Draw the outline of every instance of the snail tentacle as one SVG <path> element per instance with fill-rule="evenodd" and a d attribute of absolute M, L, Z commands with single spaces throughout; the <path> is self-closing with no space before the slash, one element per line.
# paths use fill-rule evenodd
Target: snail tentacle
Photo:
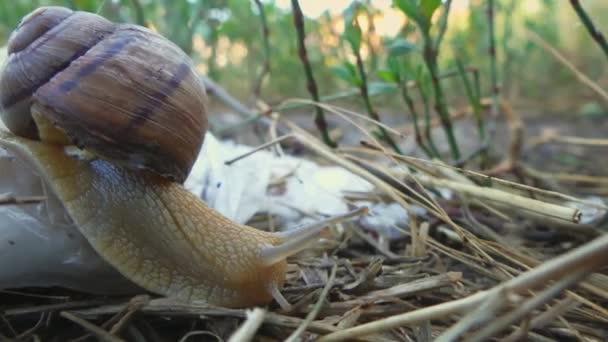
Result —
<path fill-rule="evenodd" d="M 368 210 L 366 207 L 360 207 L 346 213 L 330 217 L 325 219 L 300 228 L 284 232 L 273 233 L 284 242 L 276 246 L 264 246 L 260 252 L 260 261 L 265 265 L 269 266 L 282 261 L 289 257 L 298 253 L 307 248 L 310 244 L 317 240 L 323 231 L 329 226 L 349 219 L 358 216 L 365 215 Z"/>

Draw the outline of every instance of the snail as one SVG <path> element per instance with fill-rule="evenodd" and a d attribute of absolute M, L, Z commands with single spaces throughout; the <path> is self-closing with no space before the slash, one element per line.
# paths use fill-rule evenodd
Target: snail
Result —
<path fill-rule="evenodd" d="M 142 27 L 126 24 L 114 24 L 98 15 L 59 7 L 42 7 L 26 16 L 11 36 L 8 45 L 8 59 L 0 75 L 0 100 L 2 120 L 10 132 L 0 130 L 0 146 L 28 162 L 62 203 L 73 221 L 97 253 L 127 278 L 149 291 L 184 301 L 198 301 L 229 307 L 245 307 L 267 304 L 274 298 L 282 305 L 286 304 L 279 291 L 285 280 L 287 267 L 286 258 L 306 248 L 329 224 L 366 212 L 357 210 L 294 231 L 270 233 L 230 221 L 180 185 L 188 174 L 202 145 L 207 125 L 205 92 L 188 57 L 176 46 L 165 38 Z"/>

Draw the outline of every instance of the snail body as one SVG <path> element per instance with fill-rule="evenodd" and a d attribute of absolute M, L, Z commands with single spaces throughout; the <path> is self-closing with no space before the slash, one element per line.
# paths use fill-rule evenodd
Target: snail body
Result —
<path fill-rule="evenodd" d="M 199 301 L 231 307 L 245 307 L 265 304 L 275 298 L 283 307 L 286 303 L 278 291 L 285 281 L 287 257 L 300 251 L 317 238 L 326 225 L 364 212 L 357 211 L 288 233 L 268 233 L 231 221 L 209 207 L 181 185 L 191 168 L 202 144 L 207 125 L 205 92 L 188 59 L 176 46 L 159 35 L 137 26 L 114 24 L 99 16 L 58 7 L 42 7 L 27 16 L 11 36 L 8 61 L 0 76 L 1 117 L 10 132 L 0 131 L 0 145 L 29 163 L 59 199 L 82 234 L 99 254 L 127 278 L 149 291 L 186 301 Z M 71 152 L 74 146 L 92 152 L 93 158 Z"/>
<path fill-rule="evenodd" d="M 96 251 L 117 270 L 137 284 L 153 292 L 186 301 L 198 300 L 229 307 L 245 307 L 267 303 L 272 300 L 272 288 L 281 288 L 286 270 L 285 260 L 267 266 L 259 262 L 260 249 L 285 242 L 278 236 L 230 221 L 214 210 L 177 183 L 146 171 L 135 171 L 103 159 L 83 160 L 69 156 L 62 147 L 13 136 L 4 132 L 0 137 L 0 144 L 32 165 L 60 200 L 79 229 Z"/>

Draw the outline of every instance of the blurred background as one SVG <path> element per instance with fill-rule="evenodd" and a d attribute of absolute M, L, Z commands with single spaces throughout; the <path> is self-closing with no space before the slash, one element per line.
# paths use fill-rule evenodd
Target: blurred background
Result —
<path fill-rule="evenodd" d="M 10 33 L 26 13 L 41 5 L 59 5 L 98 13 L 115 21 L 141 24 L 160 32 L 176 43 L 196 61 L 199 69 L 246 103 L 258 95 L 270 103 L 291 97 L 307 97 L 306 84 L 297 52 L 297 42 L 289 0 L 261 0 L 269 34 L 269 72 L 258 85 L 266 54 L 263 42 L 260 9 L 253 0 L 12 0 L 0 2 L 0 46 L 4 45 Z M 495 4 L 496 46 L 498 71 L 502 95 L 519 106 L 526 106 L 526 113 L 536 112 L 573 115 L 603 115 L 607 105 L 597 99 L 594 93 L 576 81 L 576 76 L 528 38 L 527 31 L 532 31 L 560 52 L 581 71 L 605 89 L 608 85 L 608 76 L 605 57 L 585 29 L 567 1 L 553 0 L 497 0 Z M 344 11 L 352 1 L 345 0 L 304 0 L 299 2 L 305 17 L 308 54 L 321 95 L 331 95 L 351 85 L 340 75 L 345 61 L 355 62 L 344 36 Z M 486 1 L 474 0 L 454 0 L 451 7 L 449 25 L 439 53 L 440 70 L 456 70 L 457 61 L 479 69 L 482 93 L 489 95 L 489 71 Z M 363 9 L 358 12 L 358 21 L 362 31 L 361 52 L 370 80 L 379 80 L 378 71 L 385 69 L 389 52 L 387 46 L 396 39 L 404 38 L 413 45 L 413 51 L 406 56 L 412 65 L 421 64 L 421 36 L 416 34 L 412 21 L 389 0 L 368 0 L 361 2 Z M 608 32 L 608 2 L 603 0 L 581 1 L 601 31 Z M 455 78 L 445 84 L 450 104 L 466 98 L 461 81 Z M 399 98 L 380 98 L 379 103 L 401 106 Z"/>

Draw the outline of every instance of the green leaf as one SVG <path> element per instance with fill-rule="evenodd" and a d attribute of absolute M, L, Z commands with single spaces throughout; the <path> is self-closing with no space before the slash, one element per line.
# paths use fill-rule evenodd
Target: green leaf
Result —
<path fill-rule="evenodd" d="M 430 20 L 432 16 L 435 11 L 441 4 L 441 0 L 422 0 L 421 3 L 420 8 L 421 6 L 422 13 L 426 19 L 430 22 Z"/>
<path fill-rule="evenodd" d="M 420 14 L 419 16 L 420 10 L 416 1 L 412 0 L 394 0 L 393 3 L 396 7 L 400 9 L 407 17 L 417 22 L 421 21 L 420 20 Z M 424 3 L 425 0 L 423 0 Z"/>
<path fill-rule="evenodd" d="M 345 38 L 349 43 L 351 47 L 353 50 L 358 52 L 360 49 L 361 39 L 362 35 L 360 27 L 356 25 L 351 25 L 346 28 L 345 33 Z"/>
<path fill-rule="evenodd" d="M 352 63 L 346 62 L 343 65 L 332 68 L 332 70 L 336 75 L 350 84 L 354 86 L 360 87 L 361 81 L 357 74 L 355 67 Z"/>
<path fill-rule="evenodd" d="M 357 77 L 357 70 L 354 64 L 351 63 L 347 61 L 342 64 L 348 69 L 350 74 L 354 76 L 352 77 Z"/>
<path fill-rule="evenodd" d="M 395 82 L 398 83 L 401 81 L 402 75 L 402 70 L 399 59 L 394 57 L 389 57 L 387 60 L 387 64 Z"/>
<path fill-rule="evenodd" d="M 392 92 L 396 89 L 396 85 L 392 83 L 382 82 L 371 82 L 368 86 L 368 91 L 370 96 L 376 96 L 374 95 L 384 94 Z"/>
<path fill-rule="evenodd" d="M 359 5 L 360 5 L 358 1 L 352 1 L 350 5 L 343 11 L 344 21 L 346 26 L 351 26 L 354 18 L 356 15 L 358 11 Z"/>
<path fill-rule="evenodd" d="M 390 56 L 397 56 L 409 53 L 416 50 L 416 45 L 403 38 L 399 38 L 392 40 L 387 46 L 389 53 Z"/>
<path fill-rule="evenodd" d="M 383 80 L 387 82 L 395 83 L 398 82 L 397 78 L 396 78 L 394 73 L 390 70 L 378 70 L 377 73 L 378 77 Z"/>
<path fill-rule="evenodd" d="M 349 43 L 352 49 L 359 52 L 361 41 L 362 35 L 361 30 L 356 20 L 355 20 L 358 13 L 361 4 L 357 1 L 353 1 L 343 12 L 344 20 L 344 34 L 345 38 Z"/>
<path fill-rule="evenodd" d="M 416 70 L 409 59 L 404 59 L 402 63 L 401 64 L 401 69 L 402 73 L 406 79 L 417 79 Z M 417 66 L 421 67 L 421 64 Z"/>
<path fill-rule="evenodd" d="M 337 66 L 332 68 L 333 73 L 337 75 L 340 78 L 346 81 L 351 84 L 353 83 L 353 78 L 351 74 L 348 69 L 344 66 Z"/>
<path fill-rule="evenodd" d="M 384 139 L 384 134 L 378 130 L 372 130 L 370 133 L 375 139 L 380 140 Z"/>

